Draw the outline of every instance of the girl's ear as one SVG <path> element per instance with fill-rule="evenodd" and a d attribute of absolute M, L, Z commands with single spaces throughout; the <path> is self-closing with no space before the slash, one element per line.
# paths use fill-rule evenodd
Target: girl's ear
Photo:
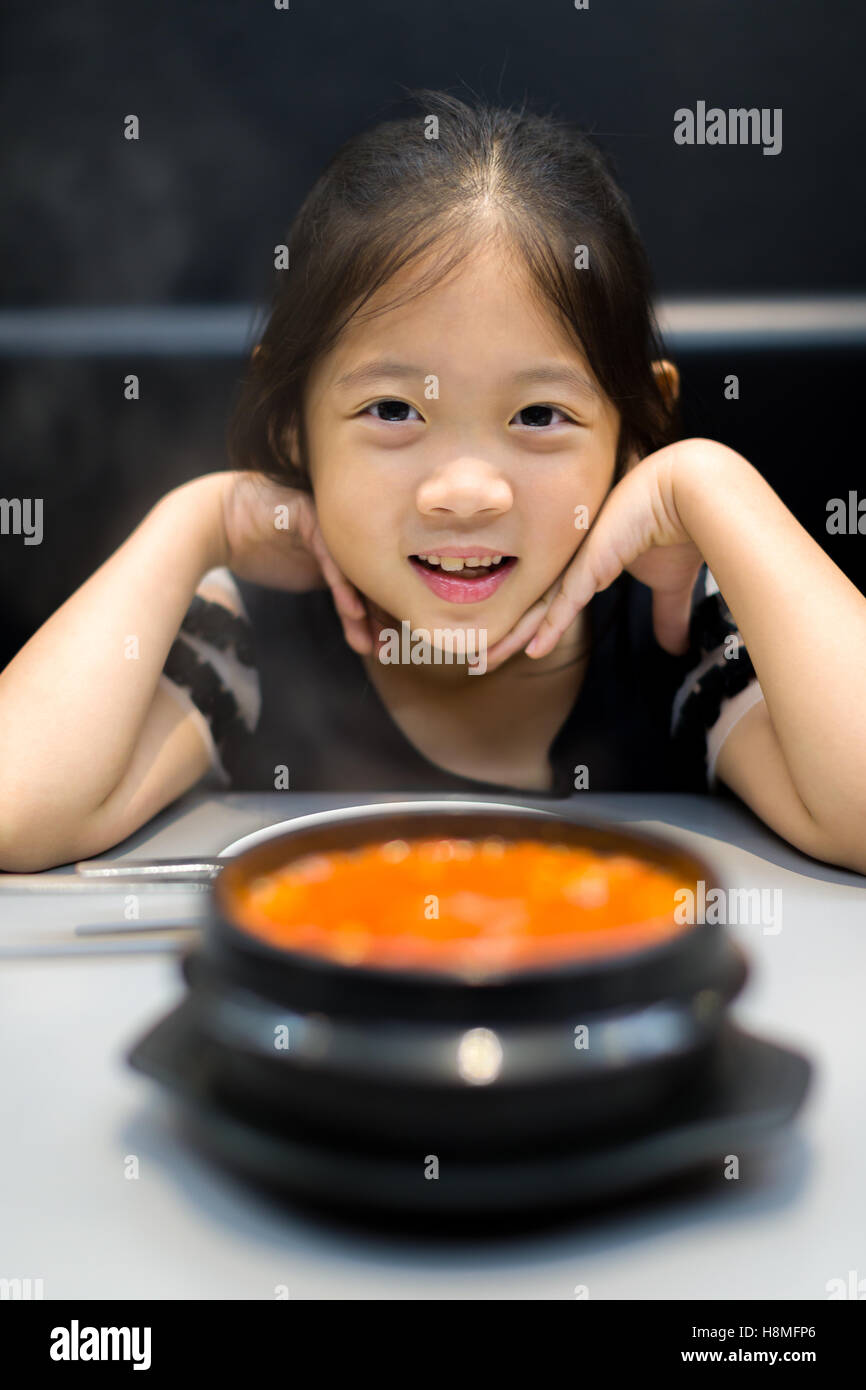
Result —
<path fill-rule="evenodd" d="M 678 400 L 680 389 L 680 379 L 677 367 L 667 359 L 661 359 L 652 362 L 652 369 L 658 386 L 670 407 Z"/>

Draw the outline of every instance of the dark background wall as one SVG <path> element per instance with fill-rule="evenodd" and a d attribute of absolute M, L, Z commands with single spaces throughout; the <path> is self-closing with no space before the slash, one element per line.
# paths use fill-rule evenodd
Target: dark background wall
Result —
<path fill-rule="evenodd" d="M 582 123 L 611 154 L 637 214 L 662 295 L 863 294 L 863 22 L 856 8 L 839 0 L 656 0 L 594 0 L 581 12 L 568 0 L 435 0 L 292 0 L 287 12 L 247 0 L 138 4 L 105 0 L 71 4 L 8 4 L 3 17 L 0 309 L 254 303 L 270 284 L 271 251 L 315 175 L 340 142 L 364 124 L 401 113 L 401 87 L 438 86 L 508 102 L 523 99 Z M 163 491 L 194 474 L 225 466 L 224 430 L 241 356 L 25 356 L 7 345 L 0 366 L 0 496 L 44 497 L 45 540 L 29 548 L 16 536 L 0 536 L 0 663 L 110 553 Z M 689 431 L 721 438 L 751 459 L 842 568 L 866 589 L 865 537 L 826 535 L 826 500 L 866 484 L 857 446 L 864 347 L 818 351 L 792 341 L 784 347 L 679 353 Z M 673 141 L 673 112 L 702 100 L 713 106 L 783 108 L 783 152 L 765 157 L 758 146 L 681 147 Z M 142 377 L 142 401 L 123 402 L 122 378 L 130 370 Z M 724 400 L 723 378 L 733 371 L 740 376 L 741 400 Z M 123 119 L 131 112 L 141 119 L 140 141 L 123 140 Z"/>

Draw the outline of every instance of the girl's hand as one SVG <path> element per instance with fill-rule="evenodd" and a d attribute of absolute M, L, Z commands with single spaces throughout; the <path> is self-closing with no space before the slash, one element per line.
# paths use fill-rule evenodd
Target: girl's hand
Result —
<path fill-rule="evenodd" d="M 633 455 L 625 475 L 607 496 L 576 555 L 552 587 L 501 642 L 510 644 L 517 635 L 525 642 L 531 614 L 533 636 L 526 649 L 528 655 L 536 659 L 553 650 L 563 633 L 596 592 L 606 589 L 624 570 L 652 589 L 653 630 L 660 647 L 677 656 L 687 650 L 692 591 L 704 559 L 684 527 L 677 511 L 675 480 L 689 441 L 679 441 L 639 460 Z M 499 656 L 499 642 L 488 655 L 488 665 Z"/>
<path fill-rule="evenodd" d="M 329 586 L 349 645 L 361 653 L 371 649 L 366 605 L 361 595 L 337 567 L 320 533 L 313 496 L 296 489 L 278 486 L 257 473 L 238 470 L 217 475 L 222 481 L 222 510 L 225 538 L 225 563 L 239 578 L 268 587 L 298 592 Z"/>

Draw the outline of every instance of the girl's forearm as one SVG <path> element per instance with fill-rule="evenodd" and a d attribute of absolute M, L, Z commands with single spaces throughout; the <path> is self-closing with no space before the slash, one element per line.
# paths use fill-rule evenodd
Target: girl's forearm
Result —
<path fill-rule="evenodd" d="M 0 675 L 0 844 L 50 820 L 57 827 L 73 824 L 96 809 L 112 792 L 127 766 L 155 692 L 164 663 L 197 586 L 207 570 L 226 561 L 220 474 L 210 474 L 176 488 L 159 500 L 129 537 L 30 639 Z"/>
<path fill-rule="evenodd" d="M 684 440 L 675 468 L 674 489 L 678 516 L 703 555 L 740 630 L 766 700 L 769 713 L 796 788 L 815 821 L 826 830 L 850 837 L 853 817 L 866 824 L 866 599 L 809 535 L 757 470 L 740 454 L 712 440 Z"/>

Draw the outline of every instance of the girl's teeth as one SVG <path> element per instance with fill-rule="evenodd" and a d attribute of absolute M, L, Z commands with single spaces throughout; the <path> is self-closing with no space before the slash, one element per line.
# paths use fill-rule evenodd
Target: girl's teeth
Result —
<path fill-rule="evenodd" d="M 455 572 L 466 568 L 489 567 L 502 561 L 502 555 L 487 557 L 441 557 L 434 555 L 429 555 L 425 557 L 428 564 L 437 565 L 447 572 Z"/>

